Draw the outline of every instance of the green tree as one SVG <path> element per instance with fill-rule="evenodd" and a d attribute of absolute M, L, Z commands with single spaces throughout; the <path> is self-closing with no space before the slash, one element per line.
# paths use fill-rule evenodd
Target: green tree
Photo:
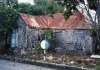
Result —
<path fill-rule="evenodd" d="M 64 4 L 66 8 L 66 11 L 64 12 L 65 18 L 67 18 L 72 14 L 71 10 L 77 10 L 76 8 L 76 4 L 77 6 L 79 2 L 85 3 L 84 2 L 84 0 L 79 0 L 81 1 L 75 0 L 64 0 Z M 89 8 L 94 9 L 96 10 L 97 6 L 98 3 L 99 5 L 99 0 L 88 0 L 89 6 Z"/>
<path fill-rule="evenodd" d="M 33 5 L 26 3 L 20 3 L 22 4 L 18 4 L 14 7 L 17 11 L 17 12 L 21 13 L 32 14 L 33 9 Z"/>
<path fill-rule="evenodd" d="M 98 3 L 99 5 L 99 0 L 88 0 L 89 6 L 91 9 L 95 9 L 96 10 Z"/>
<path fill-rule="evenodd" d="M 0 47 L 5 48 L 7 49 L 8 47 L 8 40 L 9 36 L 8 36 L 10 32 L 13 32 L 11 31 L 17 27 L 16 20 L 18 16 L 18 14 L 16 10 L 8 6 L 0 6 Z"/>
<path fill-rule="evenodd" d="M 17 11 L 14 9 L 7 6 L 0 6 L 0 21 L 1 19 L 0 23 L 1 21 L 0 26 L 0 31 L 2 31 L 6 32 L 10 31 L 14 28 L 16 27 L 15 22 L 18 15 Z"/>
<path fill-rule="evenodd" d="M 20 13 L 24 13 L 34 15 L 45 15 L 52 14 L 58 12 L 63 12 L 64 8 L 61 4 L 59 4 L 52 0 L 50 0 L 50 3 L 49 0 L 35 0 L 35 5 L 32 5 L 27 3 L 15 4 L 17 5 L 13 7 Z"/>
<path fill-rule="evenodd" d="M 71 15 L 72 15 L 72 11 L 71 13 L 72 10 L 76 10 L 77 1 L 73 0 L 64 0 L 64 4 L 66 9 L 64 12 L 64 15 L 66 19 Z"/>

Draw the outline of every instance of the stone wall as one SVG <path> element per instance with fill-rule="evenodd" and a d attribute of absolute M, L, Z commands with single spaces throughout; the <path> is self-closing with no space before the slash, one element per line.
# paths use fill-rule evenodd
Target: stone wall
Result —
<path fill-rule="evenodd" d="M 89 30 L 62 30 L 64 31 L 56 32 L 55 33 L 55 39 L 58 47 L 62 47 L 62 48 L 67 50 L 68 52 L 68 50 L 77 52 L 80 53 L 78 52 L 83 52 L 84 53 L 85 52 L 90 53 L 88 52 L 92 52 L 92 41 L 91 32 L 90 34 Z"/>

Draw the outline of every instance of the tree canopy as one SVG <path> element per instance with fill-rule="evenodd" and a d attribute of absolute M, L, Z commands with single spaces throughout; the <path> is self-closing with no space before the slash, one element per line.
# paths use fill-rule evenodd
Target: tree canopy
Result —
<path fill-rule="evenodd" d="M 25 13 L 31 14 L 34 15 L 46 15 L 51 14 L 57 12 L 63 12 L 64 7 L 63 6 L 59 4 L 54 1 L 48 2 L 48 0 L 35 0 L 35 5 L 26 4 L 22 3 L 23 4 L 18 4 L 17 10 L 20 12 Z"/>
<path fill-rule="evenodd" d="M 15 22 L 18 15 L 17 11 L 15 9 L 11 8 L 8 6 L 0 6 L 0 31 L 2 31 L 6 32 L 10 31 L 14 28 L 16 27 Z"/>
<path fill-rule="evenodd" d="M 77 4 L 78 6 L 79 2 L 80 2 L 84 4 L 84 0 L 64 0 L 64 4 L 66 8 L 66 10 L 64 14 L 65 14 L 65 17 L 67 17 L 71 15 L 72 14 L 71 10 L 77 10 L 76 7 Z M 98 6 L 99 2 L 99 0 L 87 0 L 89 4 L 89 8 L 92 9 L 96 10 Z"/>
<path fill-rule="evenodd" d="M 33 5 L 26 3 L 28 4 L 22 3 L 21 4 L 17 4 L 14 8 L 18 11 L 17 12 L 21 13 L 32 14 L 33 9 Z"/>

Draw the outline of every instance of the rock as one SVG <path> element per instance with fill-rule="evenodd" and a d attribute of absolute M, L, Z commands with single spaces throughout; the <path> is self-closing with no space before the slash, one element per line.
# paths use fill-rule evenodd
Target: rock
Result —
<path fill-rule="evenodd" d="M 55 48 L 56 52 L 59 53 L 65 53 L 65 50 L 63 48 L 59 47 Z"/>
<path fill-rule="evenodd" d="M 21 55 L 25 55 L 26 53 L 27 52 L 23 49 L 21 49 Z"/>
<path fill-rule="evenodd" d="M 74 64 L 75 62 L 74 61 L 70 61 L 70 64 Z"/>
<path fill-rule="evenodd" d="M 47 59 L 49 60 L 53 60 L 53 56 L 48 56 Z"/>

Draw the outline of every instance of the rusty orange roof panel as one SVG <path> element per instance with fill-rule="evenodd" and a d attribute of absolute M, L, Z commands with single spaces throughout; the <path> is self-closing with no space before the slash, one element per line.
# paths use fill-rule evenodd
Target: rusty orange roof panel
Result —
<path fill-rule="evenodd" d="M 87 22 L 82 14 L 78 12 L 77 12 L 72 15 L 66 20 L 65 19 L 62 13 L 58 13 L 54 14 L 51 16 L 35 16 L 24 14 L 21 13 L 20 15 L 23 20 L 25 21 L 25 23 L 31 27 L 44 28 L 48 28 L 63 29 L 90 29 L 91 27 L 89 24 L 89 22 Z"/>

